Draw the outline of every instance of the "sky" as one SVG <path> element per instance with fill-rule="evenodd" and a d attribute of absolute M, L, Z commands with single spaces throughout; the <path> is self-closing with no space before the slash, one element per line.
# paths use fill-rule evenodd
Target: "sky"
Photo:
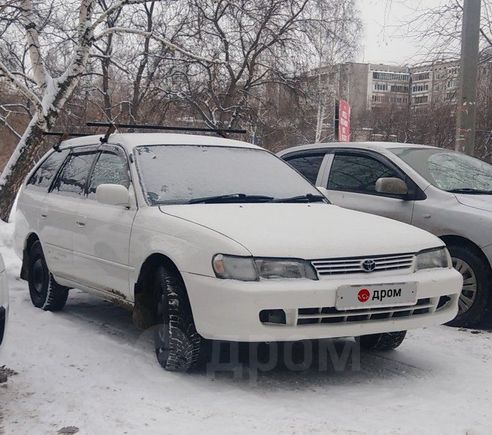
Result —
<path fill-rule="evenodd" d="M 356 60 L 362 62 L 394 64 L 405 64 L 410 63 L 419 58 L 419 42 L 411 38 L 406 38 L 402 35 L 404 27 L 401 25 L 416 15 L 415 9 L 438 6 L 443 0 L 363 0 L 358 0 L 358 6 L 364 26 L 364 32 L 361 42 L 361 48 Z"/>

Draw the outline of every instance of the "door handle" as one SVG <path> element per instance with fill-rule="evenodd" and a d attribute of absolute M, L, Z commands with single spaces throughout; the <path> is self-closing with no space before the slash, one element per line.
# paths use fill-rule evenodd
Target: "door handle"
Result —
<path fill-rule="evenodd" d="M 85 225 L 85 222 L 78 221 L 76 222 L 77 226 L 81 227 L 85 227 L 86 223 Z"/>
<path fill-rule="evenodd" d="M 40 217 L 44 219 L 47 218 L 47 214 L 43 213 L 42 212 L 40 216 L 42 216 Z"/>

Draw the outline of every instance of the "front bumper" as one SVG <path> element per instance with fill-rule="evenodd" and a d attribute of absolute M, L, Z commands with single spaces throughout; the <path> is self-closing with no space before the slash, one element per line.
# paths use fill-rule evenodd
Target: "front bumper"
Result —
<path fill-rule="evenodd" d="M 230 280 L 225 280 L 188 273 L 182 273 L 187 288 L 196 327 L 199 334 L 208 339 L 225 340 L 245 342 L 280 341 L 291 341 L 356 336 L 405 330 L 446 323 L 454 318 L 458 311 L 458 299 L 462 286 L 462 276 L 453 269 L 433 269 L 411 273 L 390 275 L 386 274 L 358 275 L 346 276 L 342 279 L 322 279 L 318 281 L 300 280 L 245 282 Z M 299 318 L 304 309 L 315 308 L 334 310 L 337 290 L 340 286 L 353 285 L 389 284 L 397 282 L 417 282 L 417 299 L 433 306 L 425 311 L 416 309 L 414 314 L 403 317 L 392 316 L 387 318 L 372 317 L 360 321 L 355 314 L 335 323 L 299 324 Z M 264 324 L 260 320 L 260 311 L 265 310 L 279 310 L 284 310 L 287 320 L 285 325 Z M 442 296 L 447 296 L 446 303 L 438 308 L 439 301 Z"/>

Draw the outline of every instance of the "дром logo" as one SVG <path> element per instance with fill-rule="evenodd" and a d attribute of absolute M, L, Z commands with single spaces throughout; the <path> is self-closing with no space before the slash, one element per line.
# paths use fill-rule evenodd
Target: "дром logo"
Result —
<path fill-rule="evenodd" d="M 361 289 L 358 293 L 358 300 L 363 303 L 367 302 L 370 298 L 370 291 L 367 289 Z"/>

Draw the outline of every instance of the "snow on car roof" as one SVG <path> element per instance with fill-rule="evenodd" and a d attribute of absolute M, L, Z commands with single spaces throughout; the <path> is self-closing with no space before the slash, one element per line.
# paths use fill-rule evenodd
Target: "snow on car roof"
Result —
<path fill-rule="evenodd" d="M 332 148 L 351 148 L 379 150 L 383 149 L 390 150 L 388 149 L 407 148 L 436 148 L 428 145 L 415 144 L 392 142 L 343 142 L 333 142 L 331 143 L 322 143 L 306 145 L 285 149 L 277 154 L 281 156 L 294 152 L 308 150 L 314 150 Z"/>
<path fill-rule="evenodd" d="M 261 149 L 257 146 L 246 142 L 218 137 L 213 136 L 161 133 L 117 133 L 110 136 L 108 142 L 110 144 L 118 144 L 122 145 L 130 151 L 137 146 L 146 145 L 191 145 L 216 146 Z M 85 145 L 92 145 L 100 143 L 100 138 L 104 136 L 103 134 L 73 138 L 65 141 L 61 144 L 61 148 Z"/>

